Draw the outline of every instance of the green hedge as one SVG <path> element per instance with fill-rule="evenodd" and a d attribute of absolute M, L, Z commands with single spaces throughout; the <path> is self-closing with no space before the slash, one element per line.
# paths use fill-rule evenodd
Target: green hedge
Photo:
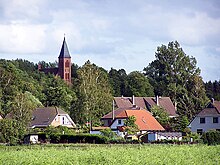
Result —
<path fill-rule="evenodd" d="M 212 130 L 204 133 L 203 134 L 201 138 L 205 144 L 211 145 L 215 145 L 220 144 L 220 131 L 216 131 Z"/>
<path fill-rule="evenodd" d="M 108 139 L 109 138 L 100 135 L 84 134 L 68 135 L 52 134 L 50 137 L 50 142 L 53 143 L 91 143 L 102 144 L 107 143 Z"/>

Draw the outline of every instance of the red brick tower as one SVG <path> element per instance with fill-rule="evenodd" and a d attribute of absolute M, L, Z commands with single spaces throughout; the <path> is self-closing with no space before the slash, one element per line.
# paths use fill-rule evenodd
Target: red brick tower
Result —
<path fill-rule="evenodd" d="M 63 42 L 59 57 L 58 58 L 59 62 L 58 67 L 58 75 L 63 79 L 69 84 L 71 84 L 71 57 L 69 53 L 69 51 L 65 40 L 65 36 Z"/>

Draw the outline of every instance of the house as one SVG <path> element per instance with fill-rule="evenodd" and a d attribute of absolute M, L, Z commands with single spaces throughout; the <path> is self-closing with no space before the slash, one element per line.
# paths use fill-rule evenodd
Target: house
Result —
<path fill-rule="evenodd" d="M 62 110 L 56 107 L 47 107 L 43 108 L 38 108 L 34 110 L 32 116 L 32 120 L 30 124 L 30 127 L 33 128 L 42 128 L 50 126 L 55 126 L 53 127 L 61 126 L 65 126 L 69 128 L 73 128 L 77 126 L 75 124 L 72 120 L 68 114 Z"/>
<path fill-rule="evenodd" d="M 192 132 L 196 132 L 200 134 L 203 132 L 206 132 L 210 130 L 219 130 L 220 132 L 220 101 L 216 101 L 212 100 L 203 110 L 196 115 L 196 116 L 191 122 L 188 127 L 190 128 Z"/>
<path fill-rule="evenodd" d="M 151 131 L 165 131 L 165 130 L 156 119 L 152 116 L 150 112 L 140 107 L 129 107 L 127 108 L 120 108 L 116 110 L 113 112 L 111 112 L 101 118 L 101 119 L 104 123 L 104 126 L 111 128 L 111 130 L 112 130 L 117 133 L 117 135 L 124 137 L 126 133 L 124 132 L 125 130 L 125 120 L 129 118 L 127 117 L 134 116 L 136 119 L 135 124 L 137 125 L 140 132 L 137 133 L 142 134 Z"/>
<path fill-rule="evenodd" d="M 179 116 L 176 113 L 176 109 L 171 100 L 169 97 L 134 97 L 125 97 L 121 96 L 123 97 L 114 97 L 114 102 L 116 107 L 119 108 L 125 108 L 135 106 L 140 107 L 149 111 L 150 111 L 153 106 L 160 106 L 166 111 L 170 118 L 171 117 L 175 117 Z"/>
<path fill-rule="evenodd" d="M 41 64 L 38 64 L 38 70 L 43 72 L 47 74 L 49 73 L 52 74 L 60 76 L 61 78 L 69 84 L 71 84 L 71 58 L 67 45 L 65 38 L 65 36 L 63 42 L 61 49 L 58 59 L 58 67 L 54 68 L 42 68 Z"/>

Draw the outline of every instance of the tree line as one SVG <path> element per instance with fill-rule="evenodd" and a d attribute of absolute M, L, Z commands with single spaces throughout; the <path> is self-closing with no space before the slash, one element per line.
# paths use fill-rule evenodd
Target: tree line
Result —
<path fill-rule="evenodd" d="M 178 42 L 171 42 L 167 45 L 160 45 L 155 53 L 155 59 L 141 71 L 134 71 L 128 74 L 124 69 L 116 69 L 112 68 L 108 71 L 88 61 L 82 67 L 72 63 L 72 86 L 67 85 L 60 77 L 38 71 L 38 65 L 26 60 L 19 59 L 15 60 L 0 60 L 0 114 L 4 117 L 11 112 L 19 111 L 21 108 L 17 103 L 22 99 L 29 113 L 37 106 L 57 106 L 68 112 L 75 122 L 81 125 L 92 121 L 94 125 L 100 125 L 100 118 L 105 114 L 111 111 L 113 97 L 126 96 L 137 96 L 146 97 L 159 95 L 160 96 L 169 96 L 173 102 L 177 107 L 177 112 L 182 119 L 190 121 L 206 105 L 210 98 L 220 99 L 220 81 L 210 82 L 204 83 L 200 74 L 200 70 L 196 65 L 196 59 L 187 55 L 180 46 Z M 55 67 L 58 63 L 48 63 L 41 61 L 42 67 Z M 22 121 L 21 116 L 17 114 L 20 119 Z"/>

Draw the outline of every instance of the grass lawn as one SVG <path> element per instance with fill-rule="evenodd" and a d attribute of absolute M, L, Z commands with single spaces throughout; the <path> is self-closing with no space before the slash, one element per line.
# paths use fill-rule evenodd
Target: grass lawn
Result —
<path fill-rule="evenodd" d="M 26 164 L 61 164 L 66 165 L 71 164 L 75 165 L 80 164 L 96 164 L 94 165 L 103 164 L 113 165 L 120 164 L 131 164 L 129 165 L 140 164 L 142 165 L 147 164 L 176 164 L 180 165 L 185 164 L 189 165 L 192 164 L 201 164 L 205 165 L 210 164 L 220 165 L 220 145 L 216 146 L 196 145 L 140 145 L 106 145 L 84 144 L 70 144 L 62 145 L 43 145 L 21 146 L 0 146 L 0 163 L 5 165 L 10 164 L 18 165 L 19 164 L 25 165 Z"/>

